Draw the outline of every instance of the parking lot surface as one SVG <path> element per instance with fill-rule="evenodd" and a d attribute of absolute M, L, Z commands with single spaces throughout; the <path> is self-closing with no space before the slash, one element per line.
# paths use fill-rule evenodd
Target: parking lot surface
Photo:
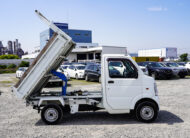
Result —
<path fill-rule="evenodd" d="M 65 116 L 61 124 L 53 126 L 46 125 L 41 121 L 40 114 L 38 114 L 36 110 L 34 110 L 30 107 L 26 107 L 24 101 L 17 98 L 11 91 L 10 87 L 16 83 L 15 74 L 0 74 L 0 138 L 15 137 L 21 138 L 32 137 L 50 138 L 55 137 L 75 137 L 79 138 L 90 137 L 94 137 L 98 138 L 105 137 L 131 137 L 140 138 L 144 137 L 148 138 L 157 137 L 165 138 L 169 137 L 176 138 L 190 138 L 190 78 L 180 79 L 176 78 L 171 80 L 160 80 L 156 81 L 158 86 L 160 101 L 160 112 L 157 120 L 153 123 L 148 124 L 139 122 L 134 119 L 133 116 L 127 114 L 115 115 L 110 115 L 104 111 L 96 112 L 82 112 L 69 116 Z M 88 90 L 101 90 L 100 84 L 96 82 L 92 82 L 88 83 L 82 80 L 76 81 L 71 79 L 70 83 L 69 90 L 77 89 Z M 55 90 L 59 90 L 61 88 L 50 88 Z"/>

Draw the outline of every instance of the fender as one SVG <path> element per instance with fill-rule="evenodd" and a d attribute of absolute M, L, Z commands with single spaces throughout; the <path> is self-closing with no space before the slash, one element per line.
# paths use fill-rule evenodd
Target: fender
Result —
<path fill-rule="evenodd" d="M 142 99 L 147 99 L 145 98 L 153 100 L 156 104 L 157 103 L 159 109 L 159 100 L 158 96 L 151 97 L 153 96 L 151 95 L 145 94 L 147 95 L 143 94 L 145 95 L 142 94 L 140 95 L 139 95 L 134 98 L 133 99 L 131 103 L 130 109 L 134 110 L 133 109 L 135 108 L 136 103 Z"/>
<path fill-rule="evenodd" d="M 61 97 L 41 97 L 39 101 L 38 106 L 39 106 L 45 101 L 59 101 L 63 107 L 65 104 L 64 99 Z"/>

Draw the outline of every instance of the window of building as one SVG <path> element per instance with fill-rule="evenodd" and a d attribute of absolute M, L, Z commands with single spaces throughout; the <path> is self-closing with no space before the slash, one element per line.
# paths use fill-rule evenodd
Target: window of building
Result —
<path fill-rule="evenodd" d="M 77 33 L 74 35 L 78 35 L 78 36 L 82 34 L 78 33 Z"/>
<path fill-rule="evenodd" d="M 77 54 L 77 60 L 86 60 L 87 59 L 87 55 L 85 54 Z"/>
<path fill-rule="evenodd" d="M 93 58 L 93 53 L 89 53 L 91 54 L 88 54 L 88 59 L 92 60 Z"/>

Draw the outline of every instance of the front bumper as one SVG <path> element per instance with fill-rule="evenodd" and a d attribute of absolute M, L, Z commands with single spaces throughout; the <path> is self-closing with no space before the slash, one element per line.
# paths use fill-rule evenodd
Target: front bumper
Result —
<path fill-rule="evenodd" d="M 83 74 L 78 74 L 78 78 L 83 79 L 85 75 Z"/>
<path fill-rule="evenodd" d="M 178 73 L 179 77 L 180 75 L 185 76 L 186 76 L 188 75 L 188 71 L 186 70 L 182 70 Z"/>
<path fill-rule="evenodd" d="M 174 75 L 173 72 L 169 72 L 163 71 L 162 72 L 158 72 L 158 78 L 165 78 L 163 79 L 167 78 L 170 78 Z"/>
<path fill-rule="evenodd" d="M 158 106 L 158 110 L 160 110 L 160 101 L 158 96 L 154 96 L 153 99 L 157 104 Z"/>

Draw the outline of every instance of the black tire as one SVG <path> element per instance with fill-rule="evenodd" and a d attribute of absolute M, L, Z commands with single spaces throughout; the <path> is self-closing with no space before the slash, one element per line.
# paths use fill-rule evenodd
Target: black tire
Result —
<path fill-rule="evenodd" d="M 156 103 L 150 102 L 146 101 L 148 102 L 143 102 L 137 105 L 137 106 L 135 110 L 135 114 L 137 119 L 142 122 L 148 123 L 152 122 L 157 118 L 158 114 L 158 109 L 156 105 L 154 104 Z"/>
<path fill-rule="evenodd" d="M 59 105 L 51 104 L 52 105 L 48 105 L 43 108 L 41 113 L 41 117 L 44 123 L 48 124 L 49 125 L 55 125 L 57 124 L 62 120 L 63 112 L 60 106 Z"/>
<path fill-rule="evenodd" d="M 78 74 L 75 75 L 76 80 L 80 79 L 78 78 Z"/>
<path fill-rule="evenodd" d="M 100 84 L 101 82 L 101 76 L 99 76 L 99 80 L 98 80 Z"/>
<path fill-rule="evenodd" d="M 89 81 L 88 74 L 86 74 L 85 79 L 87 81 Z"/>
<path fill-rule="evenodd" d="M 180 78 L 185 78 L 185 76 L 183 75 L 179 75 Z"/>

